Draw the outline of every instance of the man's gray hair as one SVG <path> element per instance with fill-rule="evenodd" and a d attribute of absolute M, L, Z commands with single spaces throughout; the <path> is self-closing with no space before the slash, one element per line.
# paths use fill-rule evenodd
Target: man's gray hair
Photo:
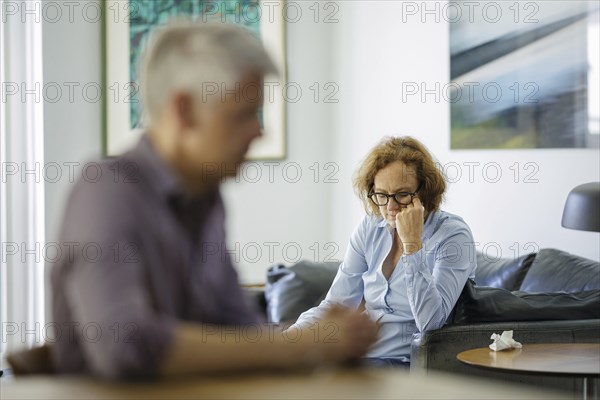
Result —
<path fill-rule="evenodd" d="M 231 90 L 248 72 L 262 75 L 277 74 L 277 69 L 258 38 L 245 28 L 226 23 L 211 22 L 205 23 L 195 23 L 178 20 L 170 23 L 155 33 L 151 38 L 141 66 L 141 91 L 146 123 L 152 122 L 173 93 L 180 92 L 187 92 L 198 100 L 206 102 L 221 98 L 220 94 L 224 89 Z"/>

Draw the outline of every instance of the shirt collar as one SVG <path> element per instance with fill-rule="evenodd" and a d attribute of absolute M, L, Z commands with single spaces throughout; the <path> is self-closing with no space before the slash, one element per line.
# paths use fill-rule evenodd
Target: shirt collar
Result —
<path fill-rule="evenodd" d="M 423 234 L 423 239 L 430 239 L 433 235 L 436 230 L 443 212 L 439 210 L 430 213 L 424 225 Z"/>
<path fill-rule="evenodd" d="M 209 207 L 213 205 L 215 201 L 220 201 L 220 192 L 217 186 L 214 191 L 208 192 L 200 196 L 193 197 L 189 196 L 181 179 L 174 170 L 164 159 L 160 157 L 147 133 L 144 133 L 140 139 L 137 146 L 129 153 L 136 164 L 137 170 L 144 178 L 147 184 L 157 195 L 165 200 L 170 206 L 182 208 Z"/>
<path fill-rule="evenodd" d="M 144 177 L 147 184 L 156 194 L 168 200 L 184 196 L 185 189 L 181 180 L 176 173 L 158 154 L 147 133 L 144 133 L 140 139 L 137 145 L 129 154 L 132 159 L 137 163 L 136 167 L 138 172 Z"/>
<path fill-rule="evenodd" d="M 383 228 L 387 227 L 388 223 L 387 225 L 386 219 L 380 216 L 379 218 L 379 222 L 377 224 L 378 227 Z"/>

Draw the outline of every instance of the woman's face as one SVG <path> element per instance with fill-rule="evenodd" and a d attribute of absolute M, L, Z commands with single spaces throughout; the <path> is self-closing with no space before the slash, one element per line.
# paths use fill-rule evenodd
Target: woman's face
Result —
<path fill-rule="evenodd" d="M 398 192 L 415 192 L 419 185 L 416 172 L 413 166 L 408 166 L 399 160 L 388 165 L 383 168 L 375 175 L 373 192 L 382 193 L 392 195 Z M 396 215 L 400 209 L 406 207 L 397 203 L 393 198 L 390 198 L 387 205 L 383 206 L 379 206 L 379 211 L 390 227 L 396 228 Z"/>

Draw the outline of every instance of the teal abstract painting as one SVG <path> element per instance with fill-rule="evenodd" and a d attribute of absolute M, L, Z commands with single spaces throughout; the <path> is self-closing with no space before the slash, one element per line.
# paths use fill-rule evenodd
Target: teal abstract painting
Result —
<path fill-rule="evenodd" d="M 243 25 L 260 37 L 260 20 L 261 12 L 258 0 L 155 0 L 129 0 L 130 19 L 129 26 L 130 50 L 130 69 L 131 95 L 132 99 L 139 91 L 137 86 L 138 78 L 138 62 L 153 29 L 165 24 L 173 18 L 186 17 L 194 21 L 214 21 L 225 22 Z M 131 129 L 141 126 L 141 106 L 139 101 L 130 103 Z"/>
<path fill-rule="evenodd" d="M 104 155 L 117 156 L 133 146 L 145 130 L 144 125 L 140 93 L 139 63 L 142 56 L 154 31 L 164 26 L 173 19 L 186 19 L 197 23 L 213 22 L 237 24 L 247 29 L 259 38 L 279 71 L 279 75 L 265 77 L 265 86 L 269 85 L 269 96 L 264 99 L 262 109 L 258 112 L 263 136 L 252 143 L 247 155 L 247 159 L 283 159 L 286 153 L 285 128 L 286 101 L 283 96 L 287 86 L 285 47 L 285 31 L 286 21 L 284 15 L 287 6 L 297 5 L 281 0 L 104 0 L 104 30 L 103 34 L 104 52 L 103 74 L 104 78 Z"/>

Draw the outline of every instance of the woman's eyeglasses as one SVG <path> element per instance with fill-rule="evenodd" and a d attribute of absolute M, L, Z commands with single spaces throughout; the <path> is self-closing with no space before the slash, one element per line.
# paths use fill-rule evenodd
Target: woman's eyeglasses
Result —
<path fill-rule="evenodd" d="M 398 192 L 394 194 L 389 195 L 385 193 L 373 192 L 368 195 L 368 196 L 373 203 L 378 206 L 385 206 L 389 203 L 389 199 L 393 198 L 396 203 L 400 205 L 407 205 L 411 203 L 413 199 L 418 193 L 421 188 L 420 184 L 418 188 L 415 192 Z"/>

